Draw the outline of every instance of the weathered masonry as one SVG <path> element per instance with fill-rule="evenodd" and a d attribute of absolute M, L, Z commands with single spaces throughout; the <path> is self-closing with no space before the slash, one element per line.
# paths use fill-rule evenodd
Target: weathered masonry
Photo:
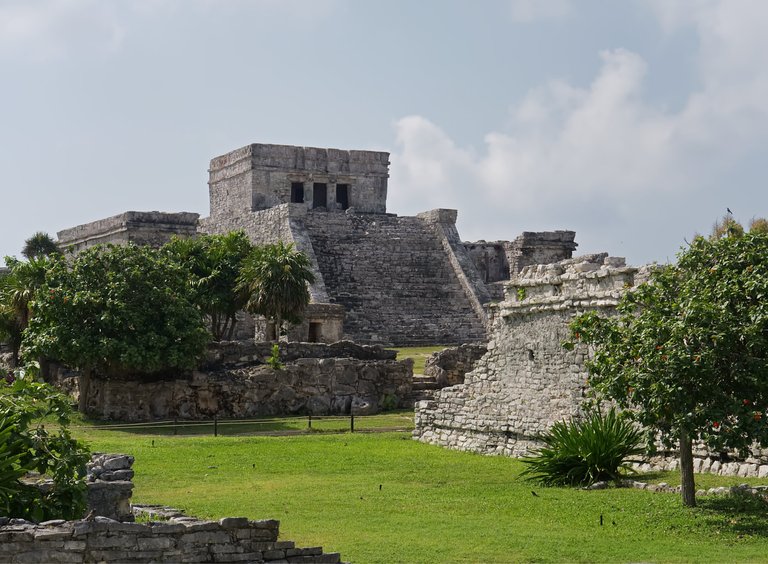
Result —
<path fill-rule="evenodd" d="M 198 214 L 185 212 L 175 213 L 130 211 L 115 216 L 60 231 L 57 235 L 59 245 L 75 252 L 100 244 L 124 244 L 130 242 L 141 245 L 159 246 L 169 241 L 172 236 L 191 237 L 197 234 Z"/>
<path fill-rule="evenodd" d="M 289 336 L 294 340 L 331 342 L 344 338 L 364 343 L 405 344 L 453 344 L 484 341 L 487 337 L 485 304 L 502 297 L 501 285 L 528 264 L 569 259 L 576 247 L 573 231 L 525 233 L 513 241 L 462 243 L 456 228 L 456 210 L 438 209 L 407 218 L 386 212 L 390 154 L 376 151 L 356 151 L 280 145 L 252 144 L 212 159 L 209 171 L 210 216 L 197 221 L 195 214 L 166 214 L 158 212 L 131 212 L 59 232 L 60 243 L 76 250 L 102 242 L 137 242 L 161 245 L 173 232 L 185 237 L 195 234 L 190 225 L 196 221 L 198 232 L 219 233 L 243 229 L 254 243 L 291 242 L 309 257 L 317 279 L 310 289 L 312 300 L 304 323 Z"/>
<path fill-rule="evenodd" d="M 527 266 L 506 285 L 505 301 L 492 305 L 492 327 L 488 350 L 471 373 L 466 374 L 464 383 L 437 391 L 432 401 L 420 401 L 416 407 L 414 436 L 424 442 L 487 454 L 524 455 L 535 442 L 537 436 L 550 428 L 553 423 L 578 415 L 587 379 L 583 350 L 566 351 L 560 344 L 569 338 L 568 324 L 576 313 L 594 309 L 608 315 L 614 310 L 622 293 L 647 278 L 647 269 L 624 266 L 624 260 L 600 254 L 547 265 Z"/>

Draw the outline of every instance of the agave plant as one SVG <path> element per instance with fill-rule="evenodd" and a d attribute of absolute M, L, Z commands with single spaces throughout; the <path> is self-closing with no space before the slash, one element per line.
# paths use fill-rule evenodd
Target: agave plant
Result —
<path fill-rule="evenodd" d="M 596 411 L 590 413 L 582 420 L 572 420 L 555 423 L 549 431 L 540 437 L 545 445 L 534 451 L 532 456 L 522 459 L 527 465 L 523 475 L 546 486 L 576 486 L 589 485 L 598 481 L 619 480 L 625 472 L 630 470 L 626 462 L 628 457 L 644 453 L 641 444 L 642 432 L 627 419 L 612 409 L 606 414 Z"/>

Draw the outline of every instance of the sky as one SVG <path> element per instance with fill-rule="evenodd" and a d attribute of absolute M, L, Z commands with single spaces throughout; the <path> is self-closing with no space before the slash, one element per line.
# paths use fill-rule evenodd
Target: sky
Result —
<path fill-rule="evenodd" d="M 676 252 L 696 233 L 707 233 L 728 207 L 742 224 L 768 214 L 766 183 L 768 160 L 768 3 L 763 0 L 387 0 L 0 0 L 0 255 L 19 255 L 25 239 L 38 230 L 49 233 L 130 210 L 208 213 L 207 169 L 211 158 L 254 142 L 391 152 L 388 211 L 404 216 L 435 208 L 459 209 L 458 228 L 463 240 L 511 240 L 523 231 L 574 229 L 581 254 L 606 251 L 633 264 L 674 261 Z"/>

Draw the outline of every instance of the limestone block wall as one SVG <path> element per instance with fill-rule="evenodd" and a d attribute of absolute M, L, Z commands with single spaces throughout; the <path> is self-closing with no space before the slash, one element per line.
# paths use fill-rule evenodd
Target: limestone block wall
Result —
<path fill-rule="evenodd" d="M 57 520 L 36 524 L 19 519 L 0 518 L 0 561 L 12 564 L 29 562 L 76 563 L 115 562 L 152 563 L 212 562 L 223 563 L 247 562 L 320 563 L 336 563 L 340 561 L 339 553 L 323 553 L 322 547 L 298 548 L 293 541 L 279 541 L 279 521 L 271 520 L 252 521 L 244 517 L 224 518 L 217 521 L 209 521 L 181 516 L 162 521 L 154 521 L 147 523 L 126 523 L 103 517 L 96 517 L 91 521 L 67 521 Z"/>
<path fill-rule="evenodd" d="M 483 281 L 486 285 L 508 280 L 519 273 L 526 266 L 553 263 L 570 259 L 577 246 L 575 242 L 575 232 L 559 230 L 543 232 L 524 232 L 512 241 L 494 241 L 490 242 L 482 241 L 463 243 Z M 495 300 L 504 297 L 492 291 Z"/>
<path fill-rule="evenodd" d="M 552 265 L 526 267 L 508 285 L 505 301 L 490 307 L 492 323 L 488 352 L 479 360 L 474 370 L 466 375 L 464 383 L 437 391 L 432 401 L 421 401 L 416 408 L 414 437 L 424 442 L 489 454 L 523 455 L 534 442 L 536 435 L 546 430 L 555 422 L 577 414 L 586 384 L 583 350 L 565 351 L 560 344 L 569 337 L 568 323 L 577 312 L 596 309 L 606 313 L 613 310 L 622 292 L 636 283 L 637 269 L 624 266 L 621 259 L 606 259 L 599 263 L 573 259 Z"/>
<path fill-rule="evenodd" d="M 475 307 L 477 299 L 458 275 L 459 267 L 449 260 L 444 244 L 444 237 L 437 233 L 432 223 L 420 217 L 402 217 L 386 214 L 333 214 L 309 211 L 301 222 L 311 242 L 331 302 L 343 305 L 347 311 L 344 326 L 345 338 L 367 343 L 405 344 L 432 343 L 453 344 L 485 340 L 485 326 Z"/>
<path fill-rule="evenodd" d="M 300 342 L 288 342 L 282 341 L 278 343 L 280 359 L 283 362 L 291 362 L 302 359 L 346 358 L 364 360 L 396 360 L 397 351 L 386 349 L 379 345 L 364 345 L 350 341 L 339 341 L 331 344 Z M 262 362 L 271 355 L 273 343 L 267 342 L 230 341 L 210 344 L 207 350 L 202 369 L 205 371 L 238 365 L 247 365 Z"/>
<path fill-rule="evenodd" d="M 484 356 L 487 351 L 487 346 L 479 344 L 464 344 L 457 347 L 450 347 L 431 354 L 425 361 L 424 376 L 433 377 L 440 387 L 445 387 L 464 383 L 465 375 L 473 369 L 478 360 Z"/>
<path fill-rule="evenodd" d="M 412 361 L 360 360 L 348 358 L 304 358 L 285 364 L 281 371 L 262 364 L 249 364 L 216 370 L 152 379 L 126 375 L 120 378 L 93 378 L 88 407 L 90 413 L 98 417 L 125 421 L 145 421 L 174 418 L 187 419 L 235 418 L 306 413 L 315 415 L 348 414 L 357 406 L 367 406 L 368 411 L 377 411 L 394 398 L 398 407 L 406 407 L 406 399 L 412 388 Z"/>
<path fill-rule="evenodd" d="M 91 461 L 87 465 L 87 480 L 88 512 L 93 512 L 93 514 L 124 522 L 133 522 L 134 518 L 130 503 L 133 487 L 132 479 L 134 475 L 132 468 L 134 457 L 126 454 L 115 454 L 93 453 Z"/>
<path fill-rule="evenodd" d="M 243 216 L 250 212 L 293 202 L 310 209 L 321 207 L 330 211 L 351 208 L 361 212 L 386 213 L 386 202 L 389 154 L 385 152 L 344 150 L 267 144 L 252 144 L 212 159 L 209 178 L 211 215 Z M 298 199 L 291 188 L 300 184 L 302 195 Z"/>
<path fill-rule="evenodd" d="M 61 248 L 75 253 L 98 244 L 124 244 L 130 242 L 140 245 L 160 246 L 169 241 L 172 236 L 191 237 L 196 235 L 199 215 L 195 213 L 184 212 L 176 213 L 131 211 L 57 232 L 58 243 Z"/>

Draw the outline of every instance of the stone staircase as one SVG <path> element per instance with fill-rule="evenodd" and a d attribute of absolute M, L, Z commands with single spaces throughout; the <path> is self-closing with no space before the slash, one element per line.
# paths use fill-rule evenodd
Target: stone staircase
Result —
<path fill-rule="evenodd" d="M 415 404 L 415 402 L 425 400 L 431 400 L 434 396 L 434 392 L 440 388 L 435 378 L 430 376 L 426 376 L 419 374 L 414 374 L 413 379 L 413 385 L 412 392 L 405 398 L 409 405 Z"/>
<path fill-rule="evenodd" d="M 333 302 L 343 305 L 346 310 L 344 335 L 360 343 L 373 342 L 392 344 L 453 344 L 482 341 L 485 337 L 485 329 L 450 263 L 439 237 L 427 222 L 417 217 L 400 217 L 389 214 L 346 214 L 310 212 L 302 221 L 311 241 L 328 294 Z"/>

